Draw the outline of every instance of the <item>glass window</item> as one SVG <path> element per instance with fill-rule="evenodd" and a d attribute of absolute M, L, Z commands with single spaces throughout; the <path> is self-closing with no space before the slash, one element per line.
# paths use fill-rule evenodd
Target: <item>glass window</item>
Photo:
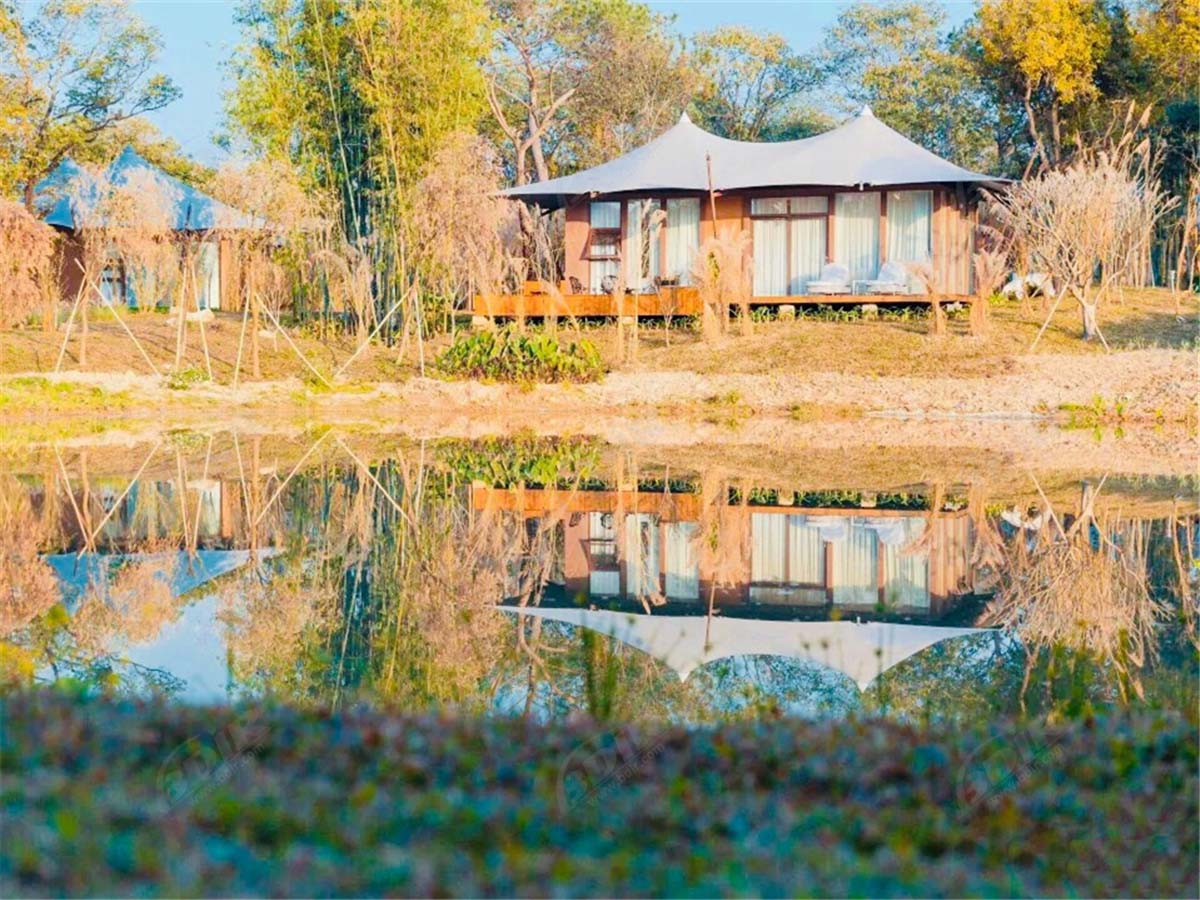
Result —
<path fill-rule="evenodd" d="M 828 214 L 828 198 L 823 196 L 814 197 L 794 197 L 790 199 L 790 212 L 794 214 L 811 215 Z"/>
<path fill-rule="evenodd" d="M 691 280 L 691 271 L 699 245 L 700 202 L 698 198 L 675 198 L 667 200 L 666 241 L 666 263 L 664 276 L 670 278 L 678 278 L 678 284 L 689 284 Z"/>
<path fill-rule="evenodd" d="M 619 201 L 593 201 L 590 205 L 590 224 L 592 228 L 613 229 L 620 229 L 621 205 Z"/>
<path fill-rule="evenodd" d="M 788 198 L 755 198 L 751 200 L 751 215 L 786 215 L 788 212 Z"/>
<path fill-rule="evenodd" d="M 919 191 L 889 191 L 887 206 L 887 259 L 900 262 L 928 262 L 931 258 L 932 191 L 923 190 Z"/>
<path fill-rule="evenodd" d="M 881 195 L 877 192 L 851 192 L 836 194 L 835 215 L 835 250 L 837 261 L 847 266 L 852 280 L 869 280 L 877 277 L 879 266 L 879 230 Z"/>
<path fill-rule="evenodd" d="M 781 296 L 805 294 L 807 283 L 818 278 L 826 257 L 828 198 L 824 196 L 807 197 L 757 198 L 751 200 L 752 232 L 754 251 L 754 296 Z"/>
<path fill-rule="evenodd" d="M 752 229 L 754 274 L 753 291 L 755 296 L 781 296 L 788 293 L 788 276 L 787 230 L 790 223 L 785 219 L 754 219 Z"/>
<path fill-rule="evenodd" d="M 663 217 L 660 201 L 652 199 L 628 201 L 625 244 L 627 267 L 627 283 L 632 290 L 652 290 L 654 277 L 660 274 L 660 258 Z"/>
<path fill-rule="evenodd" d="M 589 208 L 590 232 L 587 255 L 591 261 L 589 267 L 589 290 L 594 293 L 606 293 L 612 281 L 620 272 L 621 201 L 592 201 Z"/>

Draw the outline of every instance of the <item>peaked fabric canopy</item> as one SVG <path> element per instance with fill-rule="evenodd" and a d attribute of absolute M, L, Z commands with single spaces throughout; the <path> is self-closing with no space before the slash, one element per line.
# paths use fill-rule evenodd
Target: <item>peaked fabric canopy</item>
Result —
<path fill-rule="evenodd" d="M 106 170 L 106 178 L 114 185 L 126 184 L 134 173 L 144 170 L 163 183 L 174 200 L 172 214 L 174 231 L 241 230 L 254 228 L 255 224 L 251 217 L 201 192 L 150 163 L 141 156 L 131 146 L 127 146 Z M 35 187 L 35 195 L 44 198 L 49 210 L 45 220 L 50 225 L 73 230 L 78 226 L 70 197 L 65 196 L 71 181 L 83 172 L 73 160 L 67 158 Z"/>
<path fill-rule="evenodd" d="M 646 652 L 669 666 L 684 680 L 696 668 L 722 658 L 757 655 L 788 657 L 832 668 L 849 677 L 864 690 L 876 677 L 907 658 L 938 642 L 987 631 L 983 629 L 885 623 L 859 623 L 848 621 L 796 622 L 725 617 L 639 615 L 601 610 L 503 606 L 498 608 L 513 614 L 526 614 L 590 629 Z"/>
<path fill-rule="evenodd" d="M 91 585 L 97 586 L 103 597 L 112 576 L 122 566 L 130 564 L 149 564 L 159 569 L 163 580 L 169 581 L 172 596 L 179 597 L 212 580 L 245 566 L 255 555 L 261 563 L 275 554 L 275 550 L 198 550 L 193 556 L 184 551 L 120 554 L 86 553 L 81 556 L 73 553 L 47 555 L 43 558 L 52 568 L 61 586 L 64 604 L 69 611 L 74 610 Z"/>
<path fill-rule="evenodd" d="M 711 157 L 713 190 L 722 191 L 764 187 L 819 186 L 850 187 L 929 183 L 999 183 L 1002 179 L 968 171 L 926 150 L 875 118 L 866 106 L 859 115 L 838 127 L 814 137 L 791 141 L 760 143 L 730 140 L 710 133 L 693 124 L 685 113 L 677 124 L 654 140 L 611 161 L 571 175 L 510 189 L 504 194 L 553 208 L 564 205 L 570 197 L 588 194 L 670 191 L 704 192 L 709 188 L 707 163 Z"/>

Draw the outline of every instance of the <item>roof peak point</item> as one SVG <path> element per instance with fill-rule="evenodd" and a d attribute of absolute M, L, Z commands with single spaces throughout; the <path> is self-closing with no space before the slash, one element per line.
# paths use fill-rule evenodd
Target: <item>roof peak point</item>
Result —
<path fill-rule="evenodd" d="M 865 104 L 859 114 L 860 117 L 874 117 L 870 106 Z"/>
<path fill-rule="evenodd" d="M 686 110 L 681 113 L 679 120 L 679 124 L 692 124 L 691 120 Z"/>

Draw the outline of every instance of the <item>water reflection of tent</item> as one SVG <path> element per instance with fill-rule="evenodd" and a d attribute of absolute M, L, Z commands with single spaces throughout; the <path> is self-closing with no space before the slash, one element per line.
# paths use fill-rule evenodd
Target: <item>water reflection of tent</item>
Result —
<path fill-rule="evenodd" d="M 601 610 L 503 607 L 504 612 L 526 614 L 585 628 L 617 639 L 658 659 L 686 679 L 694 669 L 722 658 L 756 655 L 789 657 L 829 667 L 845 674 L 864 690 L 876 677 L 911 656 L 941 641 L 985 632 L 986 629 L 942 627 L 880 622 L 825 621 L 821 622 L 761 620 L 727 617 L 639 615 Z"/>
<path fill-rule="evenodd" d="M 44 558 L 51 566 L 61 585 L 64 605 L 73 611 L 91 584 L 107 585 L 119 567 L 131 564 L 160 566 L 164 578 L 169 572 L 172 595 L 178 597 L 188 593 L 212 580 L 241 568 L 251 559 L 252 550 L 199 550 L 193 555 L 180 551 L 120 554 L 86 553 L 81 556 L 73 553 L 48 555 Z M 257 557 L 260 562 L 276 552 L 270 549 L 257 551 Z"/>

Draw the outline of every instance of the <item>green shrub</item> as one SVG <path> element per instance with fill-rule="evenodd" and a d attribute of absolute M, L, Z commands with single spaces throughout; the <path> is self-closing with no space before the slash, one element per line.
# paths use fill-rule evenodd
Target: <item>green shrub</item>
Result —
<path fill-rule="evenodd" d="M 435 368 L 448 376 L 520 382 L 589 382 L 599 380 L 605 372 L 599 353 L 593 344 L 586 340 L 568 343 L 543 332 L 519 332 L 511 328 L 462 334 L 435 360 Z"/>
<path fill-rule="evenodd" d="M 166 377 L 166 384 L 169 389 L 176 390 L 186 390 L 195 385 L 209 380 L 207 373 L 201 368 L 194 366 L 190 366 L 169 372 Z"/>

